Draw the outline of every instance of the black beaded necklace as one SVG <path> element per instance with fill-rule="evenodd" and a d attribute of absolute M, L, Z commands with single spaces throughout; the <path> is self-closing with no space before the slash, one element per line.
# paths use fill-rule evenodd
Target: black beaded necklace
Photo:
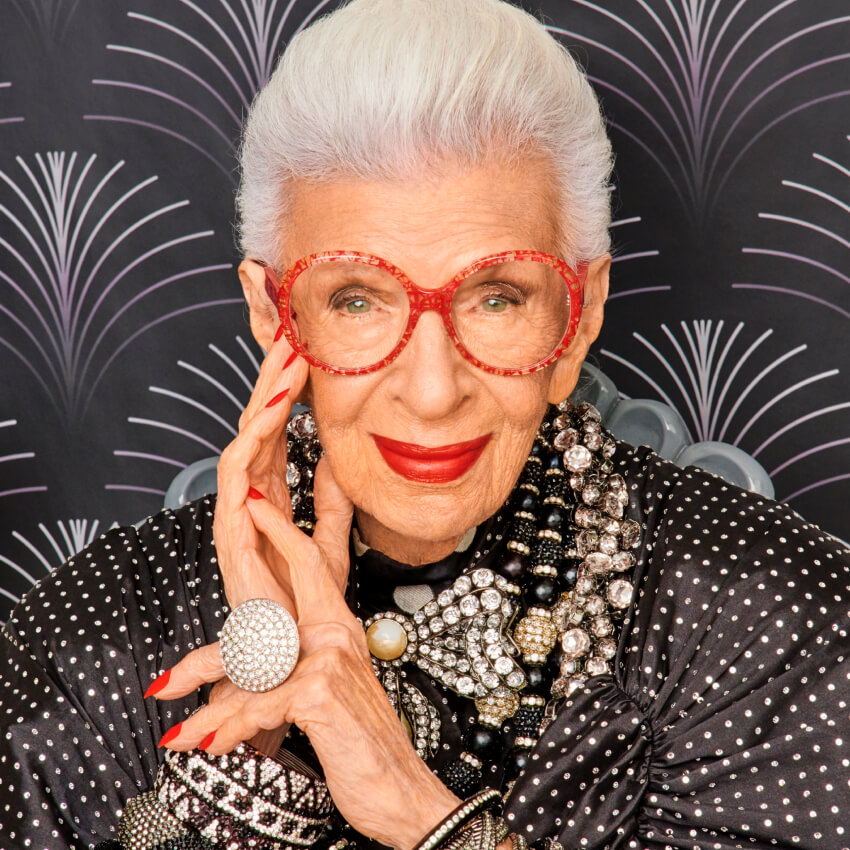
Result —
<path fill-rule="evenodd" d="M 396 630 L 395 651 L 372 653 L 376 672 L 423 759 L 435 755 L 440 742 L 438 710 L 404 677 L 404 667 L 413 664 L 429 675 L 437 686 L 474 700 L 478 716 L 462 736 L 463 750 L 459 757 L 441 769 L 439 776 L 458 796 L 466 797 L 481 786 L 484 769 L 502 757 L 507 741 L 513 741 L 503 762 L 505 781 L 510 782 L 523 770 L 542 730 L 547 708 L 591 677 L 610 672 L 610 661 L 616 652 L 618 623 L 632 598 L 633 586 L 625 574 L 635 563 L 628 550 L 638 543 L 639 526 L 623 517 L 627 498 L 624 479 L 613 474 L 614 441 L 601 427 L 598 412 L 591 405 L 564 403 L 546 415 L 513 494 L 494 518 L 488 546 L 479 547 L 455 582 L 411 616 L 397 611 L 382 611 L 363 622 L 368 634 L 378 626 Z M 292 493 L 294 522 L 310 534 L 313 528 L 312 475 L 321 450 L 311 415 L 299 413 L 289 424 L 287 479 Z M 493 569 L 480 567 L 481 561 L 504 539 L 505 551 Z"/>

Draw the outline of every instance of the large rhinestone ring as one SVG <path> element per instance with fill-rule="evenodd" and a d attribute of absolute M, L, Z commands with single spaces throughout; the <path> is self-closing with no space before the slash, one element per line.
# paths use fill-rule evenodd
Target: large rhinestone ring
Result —
<path fill-rule="evenodd" d="M 254 692 L 266 692 L 280 685 L 291 673 L 298 659 L 300 642 L 296 624 L 292 616 L 285 607 L 271 599 L 250 599 L 236 607 L 227 617 L 220 636 L 220 650 L 223 667 L 228 678 L 240 688 Z"/>

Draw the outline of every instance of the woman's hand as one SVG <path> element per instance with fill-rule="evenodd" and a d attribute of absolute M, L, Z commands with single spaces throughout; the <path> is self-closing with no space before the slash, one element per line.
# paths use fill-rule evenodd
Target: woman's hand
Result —
<path fill-rule="evenodd" d="M 245 739 L 268 752 L 274 752 L 288 723 L 296 723 L 309 738 L 323 767 L 331 795 L 342 815 L 358 830 L 394 847 L 409 848 L 459 802 L 419 759 L 374 673 L 361 625 L 349 610 L 343 595 L 348 571 L 348 545 L 352 508 L 323 460 L 317 465 L 314 490 L 317 523 L 312 539 L 293 524 L 285 474 L 285 428 L 291 403 L 283 393 L 290 385 L 295 396 L 306 378 L 306 364 L 285 360 L 285 346 L 276 344 L 265 360 L 254 394 L 240 422 L 240 433 L 223 455 L 219 467 L 220 490 L 215 522 L 215 538 L 228 600 L 234 606 L 249 598 L 271 597 L 297 612 L 302 657 L 287 682 L 262 695 L 241 690 L 224 678 L 218 644 L 196 649 L 177 664 L 155 697 L 168 700 L 190 693 L 204 683 L 218 681 L 209 704 L 163 737 L 162 744 L 181 751 L 200 746 L 213 754 L 228 752 Z"/>

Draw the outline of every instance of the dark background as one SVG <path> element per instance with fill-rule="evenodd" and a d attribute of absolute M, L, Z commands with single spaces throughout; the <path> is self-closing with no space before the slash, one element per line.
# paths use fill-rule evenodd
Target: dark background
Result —
<path fill-rule="evenodd" d="M 0 0 L 0 620 L 31 583 L 109 525 L 136 521 L 159 508 L 170 480 L 186 464 L 220 451 L 232 437 L 262 354 L 251 339 L 236 277 L 233 230 L 234 148 L 243 112 L 289 36 L 337 3 L 261 0 Z M 598 4 L 579 0 L 522 3 L 542 18 L 585 64 L 605 106 L 617 155 L 614 192 L 616 261 L 606 327 L 593 356 L 626 396 L 663 398 L 682 412 L 694 440 L 723 439 L 753 453 L 773 477 L 778 497 L 831 533 L 850 538 L 847 498 L 850 481 L 850 227 L 850 20 L 846 0 L 619 0 Z"/>

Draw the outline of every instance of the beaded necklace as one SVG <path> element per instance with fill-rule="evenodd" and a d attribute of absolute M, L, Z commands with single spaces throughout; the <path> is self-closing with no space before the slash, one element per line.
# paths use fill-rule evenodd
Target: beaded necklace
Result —
<path fill-rule="evenodd" d="M 614 440 L 601 426 L 599 412 L 587 402 L 576 406 L 567 401 L 549 411 L 538 432 L 526 464 L 511 497 L 495 517 L 493 543 L 476 551 L 453 584 L 412 614 L 383 610 L 364 621 L 375 672 L 423 760 L 436 754 L 441 739 L 439 713 L 429 700 L 401 674 L 406 665 L 415 665 L 442 687 L 474 701 L 478 718 L 464 734 L 462 755 L 439 772 L 442 779 L 458 796 L 466 797 L 481 785 L 483 769 L 502 754 L 502 742 L 513 728 L 513 745 L 505 764 L 505 780 L 512 780 L 524 768 L 548 716 L 554 716 L 556 703 L 592 677 L 610 673 L 623 613 L 631 603 L 634 590 L 630 575 L 636 559 L 629 550 L 639 545 L 640 525 L 624 517 L 628 497 L 623 477 L 613 473 Z M 289 421 L 287 481 L 291 492 L 295 524 L 311 534 L 314 524 L 312 493 L 313 468 L 321 455 L 316 426 L 310 414 L 301 413 Z M 505 557 L 493 570 L 479 564 L 500 539 L 506 539 Z"/>

